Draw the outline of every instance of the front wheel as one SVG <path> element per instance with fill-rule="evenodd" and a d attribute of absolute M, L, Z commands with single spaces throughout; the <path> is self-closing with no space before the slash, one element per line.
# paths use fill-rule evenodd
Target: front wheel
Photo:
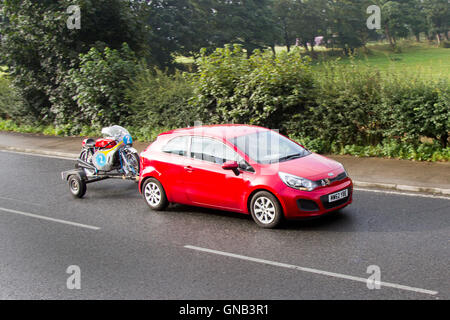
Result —
<path fill-rule="evenodd" d="M 250 208 L 252 217 L 257 224 L 261 227 L 266 228 L 274 228 L 280 225 L 282 221 L 283 215 L 281 206 L 279 202 L 274 195 L 266 191 L 260 191 L 255 194 L 252 199 Z"/>
<path fill-rule="evenodd" d="M 151 209 L 157 211 L 162 211 L 168 206 L 168 202 L 166 194 L 164 189 L 160 182 L 154 178 L 149 178 L 151 179 L 146 180 L 142 188 L 142 193 L 144 198 Z"/>

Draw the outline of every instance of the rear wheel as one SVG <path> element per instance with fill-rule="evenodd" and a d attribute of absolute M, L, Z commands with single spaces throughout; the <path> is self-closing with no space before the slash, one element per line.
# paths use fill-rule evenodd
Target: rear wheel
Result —
<path fill-rule="evenodd" d="M 278 201 L 274 195 L 266 191 L 260 191 L 255 194 L 252 199 L 250 208 L 252 217 L 257 224 L 261 227 L 266 228 L 274 228 L 280 225 L 283 215 L 281 206 Z"/>
<path fill-rule="evenodd" d="M 77 175 L 73 175 L 69 177 L 68 181 L 69 189 L 72 195 L 77 198 L 81 198 L 85 195 L 87 187 L 85 181 L 84 181 Z"/>
<path fill-rule="evenodd" d="M 151 209 L 157 211 L 163 211 L 168 205 L 168 201 L 164 189 L 161 184 L 158 180 L 154 178 L 149 178 L 151 179 L 146 180 L 142 188 L 142 193 L 144 198 Z"/>
<path fill-rule="evenodd" d="M 129 166 L 128 170 L 131 172 L 133 172 L 135 176 L 139 176 L 140 170 L 140 160 L 139 155 L 133 152 L 128 152 L 124 155 L 126 158 L 126 160 Z"/>

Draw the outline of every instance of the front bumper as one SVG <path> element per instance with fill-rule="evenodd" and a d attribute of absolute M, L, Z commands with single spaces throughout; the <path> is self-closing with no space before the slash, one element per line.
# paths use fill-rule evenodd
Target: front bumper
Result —
<path fill-rule="evenodd" d="M 290 219 L 311 217 L 320 216 L 333 211 L 341 209 L 352 203 L 353 189 L 353 184 L 350 178 L 347 179 L 326 187 L 322 187 L 310 192 L 297 190 L 292 188 L 286 187 L 279 194 L 286 218 Z M 348 197 L 332 202 L 328 202 L 328 195 L 344 190 L 344 189 L 348 189 Z"/>

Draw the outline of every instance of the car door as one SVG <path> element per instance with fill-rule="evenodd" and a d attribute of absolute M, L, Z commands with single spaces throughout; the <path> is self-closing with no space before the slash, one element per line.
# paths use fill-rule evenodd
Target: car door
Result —
<path fill-rule="evenodd" d="M 241 161 L 240 156 L 221 141 L 207 137 L 193 136 L 191 140 L 190 153 L 190 162 L 185 168 L 185 177 L 183 180 L 186 186 L 186 192 L 190 201 L 194 204 L 241 211 L 245 197 L 246 186 L 248 182 L 242 173 L 237 176 L 233 171 L 225 170 L 221 167 L 225 161 Z"/>

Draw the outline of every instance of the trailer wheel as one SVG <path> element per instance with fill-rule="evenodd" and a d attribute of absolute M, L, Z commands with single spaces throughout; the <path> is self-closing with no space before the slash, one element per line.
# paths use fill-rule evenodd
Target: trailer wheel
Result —
<path fill-rule="evenodd" d="M 87 187 L 85 181 L 81 179 L 78 175 L 71 175 L 68 180 L 69 189 L 72 195 L 76 198 L 81 198 L 85 195 Z"/>

